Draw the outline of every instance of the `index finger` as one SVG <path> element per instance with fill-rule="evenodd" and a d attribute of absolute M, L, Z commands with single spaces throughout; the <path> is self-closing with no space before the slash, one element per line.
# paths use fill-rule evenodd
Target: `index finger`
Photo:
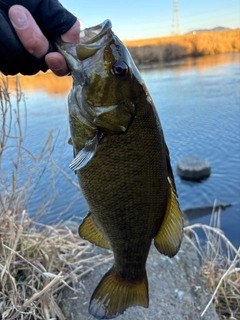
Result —
<path fill-rule="evenodd" d="M 19 38 L 26 50 L 36 58 L 40 58 L 44 56 L 48 51 L 49 45 L 48 41 L 36 23 L 29 11 L 24 7 L 20 5 L 13 5 L 9 10 L 8 14 L 12 24 Z"/>

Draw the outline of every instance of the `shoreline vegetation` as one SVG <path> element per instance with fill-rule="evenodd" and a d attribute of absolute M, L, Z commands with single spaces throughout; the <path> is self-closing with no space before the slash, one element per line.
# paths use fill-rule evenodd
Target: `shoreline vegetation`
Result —
<path fill-rule="evenodd" d="M 203 317 L 212 302 L 220 319 L 221 320 L 235 320 L 240 319 L 240 246 L 237 250 L 225 235 L 221 229 L 221 208 L 218 208 L 214 205 L 209 225 L 197 223 L 184 227 L 184 236 L 193 246 L 198 254 L 201 262 L 201 270 L 202 276 L 206 279 L 207 285 L 211 295 L 211 299 L 202 312 L 200 317 Z M 203 233 L 201 240 L 199 237 L 199 232 Z"/>
<path fill-rule="evenodd" d="M 5 77 L 0 74 L 0 241 L 0 320 L 29 319 L 55 319 L 63 320 L 64 316 L 59 306 L 62 287 L 68 286 L 75 290 L 79 279 L 94 268 L 113 258 L 111 253 L 106 257 L 100 256 L 90 256 L 91 246 L 87 241 L 82 240 L 69 229 L 59 225 L 55 226 L 41 225 L 29 218 L 27 212 L 28 204 L 32 191 L 41 178 L 41 173 L 45 170 L 47 165 L 52 165 L 52 171 L 59 170 L 54 164 L 52 157 L 52 151 L 56 143 L 51 134 L 43 145 L 39 147 L 39 155 L 34 155 L 24 147 L 24 140 L 27 134 L 26 125 L 21 119 L 26 122 L 26 104 L 22 88 L 25 88 L 24 82 L 26 78 L 33 82 L 34 77 Z M 202 264 L 202 274 L 206 279 L 212 298 L 213 303 L 221 320 L 240 318 L 240 251 L 235 248 L 224 235 L 220 228 L 219 216 L 213 215 L 212 227 L 199 224 L 185 227 L 185 236 L 192 244 L 198 253 Z M 196 229 L 203 230 L 206 236 L 206 240 L 203 245 L 197 235 Z M 52 75 L 51 85 L 56 85 L 60 80 Z M 12 169 L 11 176 L 6 169 L 6 159 L 8 159 L 8 164 Z M 22 180 L 23 171 L 27 172 L 26 182 Z M 36 172 L 40 166 L 40 174 L 36 178 Z M 71 86 L 71 77 L 65 77 L 69 82 Z M 48 177 L 50 186 L 52 177 Z M 42 206 L 47 206 L 47 201 Z M 42 197 L 46 201 L 44 193 Z"/>
<path fill-rule="evenodd" d="M 124 43 L 128 48 L 135 62 L 138 66 L 147 64 L 163 62 L 168 62 L 188 57 L 197 57 L 201 56 L 240 52 L 240 29 L 235 30 L 230 30 L 207 32 L 200 32 L 183 35 L 166 37 L 124 41 Z"/>

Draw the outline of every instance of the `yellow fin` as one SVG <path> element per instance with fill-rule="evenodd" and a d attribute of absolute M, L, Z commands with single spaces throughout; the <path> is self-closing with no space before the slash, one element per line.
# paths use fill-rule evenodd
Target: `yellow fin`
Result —
<path fill-rule="evenodd" d="M 90 301 L 89 309 L 89 313 L 98 319 L 109 319 L 114 318 L 121 314 L 128 308 L 134 306 L 142 306 L 147 308 L 149 303 L 148 290 L 148 283 L 146 273 L 144 277 L 141 281 L 135 282 L 130 282 L 120 278 L 114 273 L 114 269 L 112 268 L 105 274 L 101 281 L 98 285 L 93 294 Z"/>
<path fill-rule="evenodd" d="M 177 196 L 174 189 L 171 178 L 169 178 L 170 187 L 169 190 L 169 198 L 167 207 L 163 221 L 159 230 L 157 234 L 154 238 L 154 244 L 159 252 L 172 258 L 178 251 L 180 247 L 182 238 L 183 230 L 183 220 L 182 213 L 179 207 L 178 201 L 177 200 Z"/>
<path fill-rule="evenodd" d="M 82 223 L 79 228 L 79 234 L 81 238 L 85 239 L 98 246 L 108 249 L 110 248 L 110 244 L 109 243 L 106 239 L 102 233 L 96 225 L 94 221 L 91 213 L 89 212 L 87 216 L 84 219 Z"/>

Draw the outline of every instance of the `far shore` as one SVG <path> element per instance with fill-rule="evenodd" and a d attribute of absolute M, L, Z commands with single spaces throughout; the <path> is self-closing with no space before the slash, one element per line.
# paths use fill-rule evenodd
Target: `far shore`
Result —
<path fill-rule="evenodd" d="M 202 32 L 183 35 L 158 38 L 154 38 L 135 40 L 127 40 L 123 42 L 128 48 L 134 60 L 137 65 L 152 63 L 171 61 L 187 57 L 194 57 L 206 55 L 212 55 L 224 53 L 233 53 L 240 52 L 240 29 L 235 30 L 231 30 L 208 32 Z"/>

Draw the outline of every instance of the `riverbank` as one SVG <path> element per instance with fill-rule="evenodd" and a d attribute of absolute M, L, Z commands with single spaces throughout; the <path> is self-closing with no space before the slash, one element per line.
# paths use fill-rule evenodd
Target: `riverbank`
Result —
<path fill-rule="evenodd" d="M 129 320 L 133 319 L 144 320 L 146 319 L 151 320 L 159 319 L 170 320 L 206 320 L 210 319 L 215 320 L 219 320 L 212 303 L 202 318 L 201 315 L 211 298 L 206 281 L 201 274 L 201 267 L 196 252 L 190 243 L 185 238 L 180 250 L 176 257 L 171 259 L 159 254 L 154 246 L 152 245 L 148 258 L 146 267 L 149 285 L 149 308 L 135 307 L 127 309 L 124 314 L 117 317 L 117 320 Z M 89 315 L 88 310 L 88 306 L 91 295 L 102 277 L 112 265 L 113 261 L 106 261 L 106 262 L 83 277 L 80 282 L 76 285 L 76 291 L 73 291 L 66 287 L 64 288 L 60 304 L 62 311 L 67 319 L 84 320 L 94 320 L 94 317 Z M 92 254 L 96 256 L 100 254 L 104 256 L 109 254 L 107 250 L 92 247 Z"/>
<path fill-rule="evenodd" d="M 28 200 L 36 183 L 41 179 L 42 174 L 36 175 L 36 166 L 40 166 L 43 172 L 48 165 L 55 169 L 51 154 L 54 148 L 48 139 L 43 150 L 39 152 L 39 156 L 33 154 L 22 146 L 25 130 L 21 129 L 20 118 L 21 107 L 24 111 L 24 106 L 19 105 L 23 95 L 19 87 L 10 95 L 7 86 L 1 87 L 1 112 L 2 116 L 0 120 L 1 128 L 0 142 L 1 147 L 0 158 L 1 189 L 0 200 L 0 270 L 1 274 L 0 293 L 0 313 L 2 320 L 11 319 L 48 319 L 52 318 L 67 319 L 60 307 L 60 302 L 64 287 L 71 286 L 71 292 L 84 285 L 80 280 L 93 269 L 102 274 L 98 268 L 110 261 L 112 257 L 110 253 L 106 256 L 93 251 L 93 247 L 87 242 L 82 240 L 69 229 L 59 226 L 39 225 L 29 218 L 24 208 L 28 207 Z M 165 312 L 169 304 L 177 316 L 180 311 L 188 293 L 191 301 L 194 290 L 190 291 L 189 287 L 202 293 L 198 287 L 198 278 L 191 277 L 191 273 L 201 269 L 199 276 L 210 290 L 205 301 L 200 307 L 195 303 L 191 303 L 190 315 L 194 312 L 202 313 L 208 299 L 212 296 L 221 319 L 232 317 L 239 318 L 239 280 L 240 276 L 239 263 L 239 252 L 229 250 L 236 254 L 226 255 L 221 249 L 219 238 L 224 239 L 224 246 L 231 246 L 229 239 L 224 238 L 219 227 L 198 224 L 196 228 L 211 232 L 206 243 L 203 243 L 201 248 L 199 239 L 190 243 L 192 247 L 184 247 L 186 258 L 182 259 L 184 268 L 178 268 L 178 258 L 171 260 L 163 257 L 153 250 L 156 254 L 155 260 L 150 256 L 149 263 L 153 262 L 153 267 L 149 272 L 158 291 L 165 282 L 170 288 L 167 298 L 163 297 L 150 311 Z M 184 272 L 193 281 L 187 283 L 187 293 L 183 296 L 182 292 L 176 285 L 179 277 L 184 277 Z M 164 269 L 167 273 L 168 267 L 173 264 L 172 273 L 176 274 L 177 279 L 175 283 L 171 283 L 171 273 L 164 280 L 159 277 Z M 45 201 L 42 211 L 46 216 L 48 207 L 51 203 L 51 198 L 49 202 Z M 9 146 L 11 146 L 10 152 L 17 148 L 17 157 L 9 156 Z M 44 203 L 45 193 L 41 188 L 38 195 Z M 201 266 L 194 257 L 191 261 L 192 253 L 201 257 Z M 11 171 L 4 171 L 6 159 L 11 166 Z M 21 181 L 23 169 L 27 171 L 28 176 Z M 188 226 L 186 235 L 195 229 L 194 226 Z M 9 104 L 14 99 L 16 99 L 16 104 Z M 153 299 L 159 295 L 153 292 Z M 163 308 L 158 310 L 159 302 Z M 185 272 L 185 267 L 191 271 Z M 162 293 L 167 293 L 163 288 Z M 90 278 L 93 287 L 95 285 Z M 12 122 L 6 121 L 10 118 Z"/>
<path fill-rule="evenodd" d="M 57 318 L 61 320 L 82 320 L 93 319 L 88 313 L 87 309 L 90 297 L 94 289 L 103 275 L 113 262 L 113 257 L 111 251 L 98 248 L 83 240 L 75 233 L 79 224 L 64 222 L 56 226 L 39 225 L 29 218 L 25 210 L 18 213 L 13 211 L 1 212 L 0 219 L 0 268 L 1 272 L 0 295 L 0 320 L 28 319 L 31 314 L 31 320 Z M 171 319 L 182 320 L 189 319 L 222 320 L 227 319 L 231 316 L 237 320 L 239 316 L 240 302 L 238 288 L 240 277 L 239 263 L 240 259 L 240 252 L 236 250 L 217 227 L 198 225 L 192 226 L 186 226 L 182 245 L 178 254 L 171 259 L 162 255 L 152 246 L 147 263 L 147 271 L 149 279 L 149 287 L 150 303 L 149 308 L 134 307 L 127 310 L 119 319 Z M 196 236 L 195 228 L 202 228 L 206 233 L 208 241 L 202 244 Z M 222 244 L 227 247 L 228 255 L 223 253 Z"/>
<path fill-rule="evenodd" d="M 173 36 L 169 37 L 124 41 L 124 43 L 128 48 L 134 60 L 137 65 L 169 61 L 175 60 L 188 57 L 194 57 L 206 55 L 213 55 L 225 53 L 233 53 L 240 52 L 240 29 L 235 30 L 230 30 L 210 32 L 201 32 L 193 34 L 194 33 L 178 36 Z"/>

